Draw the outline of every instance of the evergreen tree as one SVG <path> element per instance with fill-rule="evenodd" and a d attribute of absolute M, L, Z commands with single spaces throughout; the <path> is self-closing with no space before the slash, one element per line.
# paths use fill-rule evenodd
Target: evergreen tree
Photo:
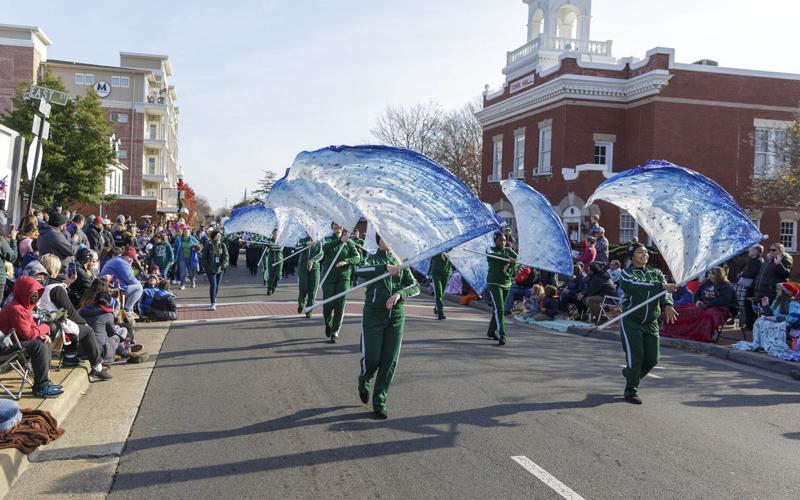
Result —
<path fill-rule="evenodd" d="M 76 96 L 63 106 L 53 104 L 50 119 L 50 139 L 43 142 L 43 153 L 40 172 L 37 178 L 33 205 L 47 208 L 54 202 L 59 202 L 66 206 L 76 202 L 91 205 L 110 202 L 114 198 L 104 195 L 105 177 L 111 164 L 117 160 L 108 140 L 113 132 L 100 105 L 100 99 L 91 90 L 84 96 Z M 27 144 L 34 138 L 31 129 L 34 113 L 40 101 L 26 98 L 31 82 L 21 82 L 12 101 L 12 111 L 0 118 L 0 122 L 24 135 Z M 36 85 L 56 90 L 67 91 L 62 81 L 50 72 L 46 72 Z M 30 181 L 25 181 L 21 184 L 27 192 L 30 188 Z"/>

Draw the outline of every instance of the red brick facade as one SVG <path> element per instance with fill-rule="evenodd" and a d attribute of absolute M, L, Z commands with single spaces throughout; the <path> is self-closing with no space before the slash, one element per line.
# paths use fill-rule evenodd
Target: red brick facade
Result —
<path fill-rule="evenodd" d="M 104 205 L 102 212 L 104 218 L 108 218 L 113 220 L 119 215 L 131 216 L 135 221 L 142 221 L 142 215 L 150 215 L 153 221 L 159 220 L 164 216 L 157 213 L 157 201 L 145 199 L 120 199 L 109 205 Z M 99 207 L 77 204 L 70 207 L 71 211 L 87 216 L 92 214 L 97 215 L 100 211 Z"/>
<path fill-rule="evenodd" d="M 36 72 L 39 65 L 39 56 L 36 52 L 33 47 L 11 46 L 4 46 L 2 52 L 0 52 L 0 115 L 11 109 L 11 100 L 20 82 L 35 82 L 37 78 Z"/>
<path fill-rule="evenodd" d="M 503 136 L 502 179 L 508 178 L 514 163 L 515 130 L 525 127 L 524 181 L 545 195 L 558 211 L 575 204 L 582 209 L 584 221 L 599 209 L 601 221 L 612 244 L 619 241 L 620 209 L 600 202 L 597 207 L 584 207 L 585 201 L 605 178 L 600 171 L 582 171 L 574 181 L 565 179 L 561 168 L 573 169 L 578 165 L 594 163 L 595 134 L 615 136 L 612 167 L 615 173 L 640 165 L 651 159 L 663 159 L 695 170 L 713 179 L 734 196 L 744 208 L 761 210 L 760 227 L 774 242 L 778 239 L 781 216 L 781 208 L 756 206 L 748 195 L 754 172 L 754 119 L 793 121 L 800 102 L 800 78 L 739 74 L 723 74 L 721 69 L 697 67 L 697 71 L 674 65 L 670 53 L 654 53 L 642 67 L 634 69 L 627 63 L 623 69 L 582 68 L 575 59 L 562 59 L 560 69 L 545 76 L 535 75 L 535 85 L 511 96 L 508 84 L 502 94 L 484 99 L 484 110 L 478 115 L 484 123 L 483 175 L 482 198 L 498 207 L 506 207 L 499 183 L 487 180 L 493 173 L 493 138 Z M 585 98 L 567 97 L 507 113 L 491 122 L 480 115 L 502 108 L 507 100 L 532 92 L 562 76 L 599 77 L 623 81 L 658 70 L 670 80 L 656 92 L 624 102 L 590 95 Z M 534 176 L 539 157 L 539 123 L 552 119 L 551 175 Z M 580 80 L 591 86 L 592 78 Z"/>
<path fill-rule="evenodd" d="M 120 158 L 120 162 L 129 168 L 123 175 L 123 194 L 142 196 L 141 190 L 143 171 L 143 164 L 139 161 L 133 161 L 133 159 L 142 159 L 144 151 L 144 113 L 137 112 L 130 108 L 102 108 L 110 122 L 111 113 L 128 114 L 128 123 L 112 123 L 116 137 L 120 140 L 119 150 L 127 152 L 127 158 Z M 132 185 L 137 189 L 132 193 Z"/>

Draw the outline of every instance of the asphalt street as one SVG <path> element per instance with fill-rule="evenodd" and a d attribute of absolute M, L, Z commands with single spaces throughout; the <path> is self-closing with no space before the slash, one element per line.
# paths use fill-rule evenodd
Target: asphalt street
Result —
<path fill-rule="evenodd" d="M 499 347 L 485 337 L 488 315 L 436 321 L 428 307 L 416 307 L 407 320 L 402 354 L 389 398 L 389 420 L 379 422 L 358 398 L 356 384 L 359 367 L 360 317 L 348 315 L 339 344 L 328 344 L 320 318 L 285 317 L 176 322 L 167 336 L 117 470 L 110 498 L 797 498 L 800 439 L 800 384 L 769 373 L 697 354 L 664 349 L 661 364 L 642 384 L 642 407 L 623 402 L 622 347 L 613 342 L 511 326 L 508 346 Z M 227 274 L 220 293 L 220 303 L 295 301 L 296 279 L 284 279 L 275 295 L 267 297 L 263 287 L 240 268 Z M 198 279 L 198 288 L 178 292 L 181 305 L 207 303 L 206 279 Z M 411 299 L 413 304 L 433 307 L 430 295 Z M 460 306 L 448 305 L 454 315 Z"/>

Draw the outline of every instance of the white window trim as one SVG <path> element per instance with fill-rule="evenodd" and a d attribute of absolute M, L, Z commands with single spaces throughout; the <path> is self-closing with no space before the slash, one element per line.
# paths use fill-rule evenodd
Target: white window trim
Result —
<path fill-rule="evenodd" d="M 128 76 L 121 76 L 120 79 L 120 87 L 123 88 L 129 88 L 130 84 L 130 77 Z"/>
<path fill-rule="evenodd" d="M 83 73 L 84 81 L 84 85 L 91 86 L 95 85 L 94 84 L 94 75 L 89 73 L 85 73 L 84 75 Z"/>
<path fill-rule="evenodd" d="M 510 173 L 509 178 L 525 179 L 525 161 L 526 133 L 526 128 L 523 127 L 514 131 L 514 157 L 512 169 Z M 520 139 L 521 139 L 522 152 L 519 151 Z"/>
<path fill-rule="evenodd" d="M 595 147 L 606 147 L 606 163 L 600 164 L 594 163 L 594 153 L 593 156 L 593 163 L 596 165 L 602 165 L 606 166 L 609 171 L 613 169 L 614 142 L 602 141 L 595 141 Z"/>
<path fill-rule="evenodd" d="M 74 81 L 75 85 L 84 85 L 84 74 L 82 73 L 77 73 L 76 72 Z"/>
<path fill-rule="evenodd" d="M 780 166 L 777 161 L 777 156 L 774 151 L 770 151 L 770 141 L 773 141 L 774 134 L 778 132 L 784 132 L 791 127 L 794 123 L 793 121 L 786 121 L 762 119 L 757 118 L 753 120 L 754 130 L 754 148 L 753 179 L 767 179 L 774 178 L 774 175 L 768 175 L 769 170 L 774 167 L 776 173 Z M 766 151 L 758 151 L 757 147 L 758 141 L 758 134 L 763 131 L 768 133 L 767 143 L 768 142 Z M 765 171 L 764 175 L 756 170 L 758 157 L 763 154 L 767 157 L 766 162 Z M 770 168 L 770 157 L 775 164 Z"/>
<path fill-rule="evenodd" d="M 539 149 L 536 175 L 539 176 L 552 175 L 552 120 L 545 120 L 539 124 Z M 545 136 L 549 134 L 549 141 L 545 141 Z M 547 154 L 548 161 L 545 163 L 545 154 Z"/>
<path fill-rule="evenodd" d="M 496 183 L 502 181 L 502 165 L 503 143 L 503 135 L 498 135 L 493 137 L 492 142 L 492 172 L 487 181 L 491 183 Z M 499 150 L 499 159 L 498 156 L 498 148 Z"/>
<path fill-rule="evenodd" d="M 632 230 L 633 232 L 633 236 L 638 238 L 639 228 L 638 224 L 634 218 L 628 213 L 624 211 L 621 211 L 618 221 L 619 223 L 619 237 L 620 243 L 626 243 L 631 240 L 631 238 L 623 239 L 623 231 L 628 229 L 623 229 L 622 218 L 628 216 L 633 222 L 633 226 Z"/>
<path fill-rule="evenodd" d="M 118 159 L 124 159 L 128 157 L 128 150 L 123 150 L 121 149 L 117 151 L 117 155 Z"/>
<path fill-rule="evenodd" d="M 791 246 L 784 244 L 786 252 L 797 252 L 797 243 L 798 223 L 796 220 L 788 219 L 781 219 L 779 229 L 779 241 L 783 242 L 783 235 L 781 226 L 785 223 L 791 223 L 793 228 L 792 235 L 792 239 Z"/>

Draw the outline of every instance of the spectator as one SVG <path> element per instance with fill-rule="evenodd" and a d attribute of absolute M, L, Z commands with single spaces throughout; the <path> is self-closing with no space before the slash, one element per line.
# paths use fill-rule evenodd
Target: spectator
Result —
<path fill-rule="evenodd" d="M 524 309 L 522 315 L 514 318 L 520 321 L 527 322 L 529 320 L 534 320 L 536 315 L 541 312 L 541 302 L 545 296 L 544 287 L 538 284 L 532 285 L 530 296 L 524 300 Z"/>
<path fill-rule="evenodd" d="M 615 286 L 617 285 L 621 277 L 622 270 L 621 269 L 621 264 L 619 260 L 612 260 L 608 265 L 608 272 L 611 279 Z"/>
<path fill-rule="evenodd" d="M 31 360 L 34 381 L 33 388 L 33 395 L 37 397 L 56 397 L 63 393 L 62 386 L 52 383 L 49 378 L 49 370 L 52 353 L 51 349 L 50 328 L 45 324 L 40 325 L 35 322 L 32 312 L 42 296 L 44 288 L 40 283 L 28 276 L 22 276 L 16 281 L 11 302 L 0 311 L 0 331 L 7 332 L 14 329 L 21 343 Z"/>
<path fill-rule="evenodd" d="M 76 244 L 77 238 L 73 237 L 72 240 L 65 234 L 67 219 L 59 212 L 54 212 L 49 215 L 48 225 L 40 229 L 40 235 L 38 239 L 38 244 L 40 255 L 53 254 L 63 261 L 73 256 L 77 248 Z"/>
<path fill-rule="evenodd" d="M 229 264 L 229 258 L 227 246 L 222 241 L 222 234 L 216 230 L 212 230 L 206 243 L 203 251 L 204 265 L 210 285 L 210 310 L 216 311 L 216 304 L 217 292 L 223 275 Z"/>
<path fill-rule="evenodd" d="M 106 291 L 101 291 L 96 294 L 94 302 L 82 308 L 80 312 L 92 329 L 97 342 L 101 345 L 102 358 L 105 363 L 112 363 L 115 359 L 115 354 L 128 359 L 131 353 L 141 350 L 141 345 L 131 343 L 128 329 L 115 324 L 114 312 L 111 295 Z"/>
<path fill-rule="evenodd" d="M 589 277 L 585 292 L 578 295 L 578 297 L 589 309 L 592 316 L 590 319 L 593 323 L 598 320 L 602 313 L 601 306 L 606 295 L 616 297 L 616 287 L 609 274 L 604 268 L 604 264 L 600 262 L 593 262 L 590 267 Z"/>
<path fill-rule="evenodd" d="M 87 224 L 86 230 L 84 231 L 88 242 L 88 246 L 93 250 L 99 253 L 106 245 L 106 243 L 103 234 L 103 226 L 102 228 L 103 218 L 99 217 L 94 217 L 91 223 Z"/>
<path fill-rule="evenodd" d="M 96 278 L 96 272 L 95 267 L 98 263 L 97 254 L 88 248 L 81 248 L 76 253 L 75 259 L 76 263 L 76 279 L 69 285 L 70 293 L 73 303 L 77 308 L 81 298 L 87 289 L 89 289 Z"/>
<path fill-rule="evenodd" d="M 759 274 L 764 261 L 762 256 L 764 248 L 760 245 L 755 245 L 748 250 L 747 260 L 742 270 L 739 274 L 735 288 L 740 316 L 740 320 L 743 329 L 752 330 L 756 317 L 752 299 L 754 291 L 754 283 Z"/>
<path fill-rule="evenodd" d="M 590 265 L 596 260 L 597 252 L 595 246 L 596 239 L 591 236 L 587 236 L 585 240 L 585 247 L 578 261 L 582 264 L 584 270 L 588 270 Z"/>
<path fill-rule="evenodd" d="M 741 341 L 734 345 L 733 349 L 750 351 L 760 349 L 775 357 L 792 353 L 787 344 L 787 333 L 800 327 L 800 304 L 797 299 L 799 288 L 794 283 L 786 282 L 776 285 L 775 298 L 771 304 L 766 296 L 759 300 L 760 316 L 755 322 L 753 329 L 753 342 Z"/>
<path fill-rule="evenodd" d="M 132 265 L 133 261 L 138 257 L 135 248 L 130 247 L 119 257 L 112 258 L 104 265 L 101 271 L 100 275 L 111 275 L 113 281 L 118 281 L 120 290 L 122 291 L 125 297 L 125 303 L 124 308 L 126 313 L 135 320 L 139 317 L 132 311 L 142 297 L 143 286 L 134 275 Z"/>
<path fill-rule="evenodd" d="M 22 256 L 19 268 L 19 273 L 15 274 L 21 274 L 25 267 L 34 261 L 38 261 L 39 257 L 38 246 L 38 239 L 34 239 L 31 243 L 31 251 Z"/>
<path fill-rule="evenodd" d="M 73 237 L 74 241 L 80 246 L 81 245 L 88 247 L 90 247 L 89 241 L 87 235 L 83 230 L 85 226 L 86 221 L 84 217 L 79 214 L 75 214 L 72 219 L 73 228 L 71 228 L 70 233 Z"/>
<path fill-rule="evenodd" d="M 164 237 L 160 234 L 156 234 L 153 238 L 153 244 L 148 254 L 147 261 L 148 265 L 155 263 L 158 267 L 163 278 L 167 277 L 170 267 L 174 261 L 174 254 L 172 246 L 164 241 Z"/>
<path fill-rule="evenodd" d="M 714 333 L 729 319 L 736 309 L 736 303 L 735 294 L 723 268 L 715 267 L 709 271 L 707 279 L 699 286 L 694 295 L 694 303 L 675 306 L 678 316 L 677 321 L 671 324 L 662 324 L 660 331 L 663 336 L 693 340 L 704 342 L 712 342 Z"/>
<path fill-rule="evenodd" d="M 785 253 L 785 247 L 780 243 L 773 243 L 755 279 L 753 296 L 757 299 L 756 303 L 761 303 L 761 298 L 768 297 L 768 302 L 772 302 L 776 295 L 777 285 L 789 277 L 793 264 L 792 257 Z"/>
<path fill-rule="evenodd" d="M 103 367 L 99 348 L 92 329 L 75 309 L 68 295 L 67 287 L 76 277 L 67 275 L 67 269 L 63 268 L 60 260 L 52 254 L 46 254 L 41 257 L 40 262 L 49 275 L 49 281 L 45 287 L 43 297 L 40 302 L 40 307 L 51 314 L 59 310 L 64 310 L 68 319 L 77 325 L 78 332 L 73 340 L 65 349 L 64 366 L 71 367 L 76 367 L 80 364 L 77 354 L 76 341 L 87 356 L 91 367 L 89 374 L 90 379 L 101 381 L 111 380 L 112 376 Z M 89 250 L 85 248 L 81 250 Z"/>
<path fill-rule="evenodd" d="M 116 244 L 113 235 L 111 231 L 112 224 L 110 219 L 102 219 L 103 228 L 102 233 L 104 244 L 104 248 L 108 249 L 112 249 L 116 248 Z"/>
<path fill-rule="evenodd" d="M 175 302 L 174 296 L 169 290 L 169 281 L 163 279 L 159 279 L 155 276 L 151 276 L 148 280 L 147 288 L 145 288 L 140 304 L 140 312 L 149 318 L 154 321 L 162 321 L 175 320 L 177 316 L 177 306 Z"/>
<path fill-rule="evenodd" d="M 547 285 L 544 289 L 544 296 L 539 305 L 540 312 L 533 317 L 537 321 L 550 321 L 555 319 L 559 315 L 560 301 L 557 288 L 551 285 Z"/>
<path fill-rule="evenodd" d="M 565 318 L 570 319 L 569 314 L 569 306 L 574 304 L 580 317 L 585 311 L 585 305 L 578 299 L 578 295 L 584 292 L 586 285 L 586 277 L 583 271 L 582 265 L 579 263 L 573 267 L 573 274 L 568 280 L 565 288 L 560 295 L 559 304 L 559 308 Z"/>
<path fill-rule="evenodd" d="M 511 314 L 514 305 L 517 300 L 523 300 L 531 296 L 531 290 L 537 279 L 537 272 L 530 267 L 524 266 L 517 272 L 505 303 L 505 314 Z"/>
<path fill-rule="evenodd" d="M 7 279 L 13 282 L 14 276 L 14 264 L 18 258 L 18 254 L 16 242 L 17 232 L 15 228 L 12 228 L 7 239 L 5 234 L 6 226 L 0 226 L 0 258 L 3 262 L 0 262 L 0 292 L 5 297 L 5 289 Z"/>
<path fill-rule="evenodd" d="M 38 230 L 35 224 L 26 223 L 23 225 L 22 236 L 19 241 L 18 248 L 19 252 L 18 253 L 20 259 L 33 250 L 32 248 L 33 242 L 38 236 Z"/>
<path fill-rule="evenodd" d="M 603 227 L 598 226 L 595 230 L 594 234 L 590 234 L 596 238 L 595 246 L 596 252 L 595 261 L 602 263 L 605 265 L 609 263 L 609 242 L 605 235 L 605 231 Z"/>
<path fill-rule="evenodd" d="M 177 282 L 180 286 L 181 290 L 185 289 L 185 281 L 187 277 L 191 278 L 192 289 L 196 286 L 194 261 L 197 259 L 197 252 L 201 250 L 200 242 L 193 236 L 188 228 L 184 228 L 182 236 L 176 237 L 174 248 L 174 255 L 177 262 L 178 273 Z"/>

